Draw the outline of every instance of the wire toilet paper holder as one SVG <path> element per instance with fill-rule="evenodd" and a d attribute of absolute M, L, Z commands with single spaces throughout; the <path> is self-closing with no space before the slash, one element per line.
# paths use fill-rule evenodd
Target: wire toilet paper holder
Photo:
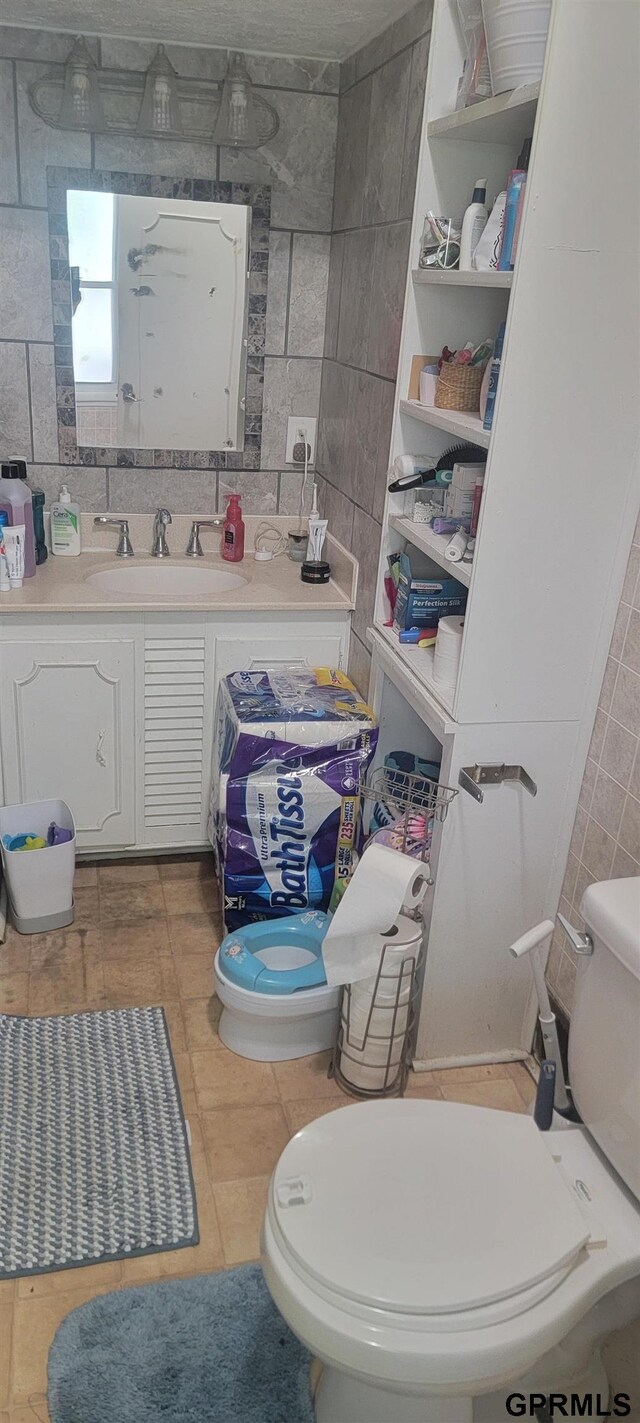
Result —
<path fill-rule="evenodd" d="M 423 901 L 418 908 L 403 907 L 400 918 L 419 924 L 419 930 L 407 945 L 407 953 L 399 961 L 394 939 L 398 933 L 398 925 L 392 926 L 382 937 L 385 941 L 374 982 L 364 1028 L 356 1028 L 354 1008 L 354 984 L 343 985 L 341 997 L 338 1031 L 328 1073 L 347 1094 L 362 1099 L 404 1095 L 410 1066 L 417 1022 L 425 949 L 423 927 Z M 458 791 L 415 773 L 385 767 L 379 769 L 359 788 L 363 807 L 370 803 L 385 804 L 395 816 L 391 823 L 398 834 L 397 849 L 426 865 L 431 857 L 431 821 L 443 823 Z M 354 1077 L 363 1076 L 363 1069 L 370 1069 L 376 1077 L 376 1085 L 366 1086 L 354 1081 Z M 422 837 L 412 832 L 420 821 L 425 824 Z M 363 1059 L 368 1053 L 375 1060 L 368 1065 Z M 428 872 L 425 876 L 427 887 L 434 881 Z"/>

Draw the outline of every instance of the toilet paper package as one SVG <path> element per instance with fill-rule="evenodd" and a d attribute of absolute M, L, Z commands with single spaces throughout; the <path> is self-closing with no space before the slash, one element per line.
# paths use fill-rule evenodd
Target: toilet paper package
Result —
<path fill-rule="evenodd" d="M 327 910 L 335 880 L 349 875 L 357 830 L 360 798 L 358 792 L 378 740 L 372 713 L 343 673 L 330 669 L 278 669 L 274 671 L 237 672 L 222 680 L 218 696 L 211 815 L 211 834 L 223 896 L 225 922 L 228 933 L 250 922 L 287 916 L 310 908 Z"/>

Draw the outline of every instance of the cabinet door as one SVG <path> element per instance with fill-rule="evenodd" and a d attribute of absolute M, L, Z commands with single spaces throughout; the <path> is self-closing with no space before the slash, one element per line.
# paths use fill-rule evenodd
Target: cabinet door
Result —
<path fill-rule="evenodd" d="M 135 842 L 134 787 L 134 643 L 126 640 L 61 642 L 14 642 L 3 644 L 0 701 L 2 716 L 2 753 L 5 801 L 9 803 L 61 797 L 70 805 L 76 822 L 79 848 L 128 845 Z"/>

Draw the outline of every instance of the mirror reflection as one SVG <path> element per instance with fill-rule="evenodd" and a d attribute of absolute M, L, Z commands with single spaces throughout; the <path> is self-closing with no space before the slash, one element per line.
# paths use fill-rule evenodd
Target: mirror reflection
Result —
<path fill-rule="evenodd" d="M 68 190 L 67 205 L 73 312 L 72 332 L 78 444 L 150 449 L 193 450 L 242 449 L 244 437 L 245 340 L 251 209 L 244 205 Z"/>

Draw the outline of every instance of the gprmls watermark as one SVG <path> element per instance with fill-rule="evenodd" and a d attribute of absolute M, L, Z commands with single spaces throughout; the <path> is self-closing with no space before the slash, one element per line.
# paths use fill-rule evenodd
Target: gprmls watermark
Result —
<path fill-rule="evenodd" d="M 558 1418 L 586 1418 L 591 1419 L 628 1418 L 631 1412 L 631 1397 L 625 1393 L 617 1393 L 611 1398 L 599 1393 L 568 1393 L 554 1392 L 549 1394 L 537 1393 L 513 1393 L 508 1396 L 506 1402 L 506 1412 L 510 1417 L 523 1418 L 533 1418 L 554 1420 Z"/>

